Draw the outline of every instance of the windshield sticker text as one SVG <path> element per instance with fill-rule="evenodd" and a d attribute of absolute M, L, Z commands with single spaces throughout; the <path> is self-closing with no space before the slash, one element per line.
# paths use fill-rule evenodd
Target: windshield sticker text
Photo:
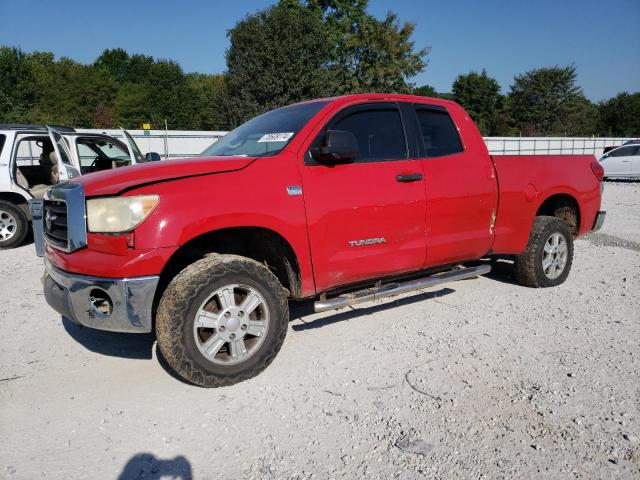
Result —
<path fill-rule="evenodd" d="M 271 133 L 263 135 L 257 142 L 259 143 L 272 142 L 285 142 L 289 140 L 294 134 L 293 132 L 283 132 L 279 133 Z"/>

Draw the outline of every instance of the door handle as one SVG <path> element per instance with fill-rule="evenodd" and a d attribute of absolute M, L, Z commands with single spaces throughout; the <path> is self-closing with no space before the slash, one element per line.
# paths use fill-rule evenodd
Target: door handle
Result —
<path fill-rule="evenodd" d="M 423 175 L 420 173 L 412 173 L 410 174 L 400 174 L 396 176 L 396 180 L 399 182 L 406 183 L 412 182 L 419 181 L 423 179 Z"/>

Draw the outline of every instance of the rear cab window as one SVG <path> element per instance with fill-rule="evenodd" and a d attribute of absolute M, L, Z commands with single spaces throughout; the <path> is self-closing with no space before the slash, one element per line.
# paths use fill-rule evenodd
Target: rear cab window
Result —
<path fill-rule="evenodd" d="M 415 109 L 418 122 L 424 147 L 424 156 L 428 158 L 440 157 L 463 152 L 463 147 L 456 127 L 447 110 L 443 107 L 419 104 L 415 104 Z"/>
<path fill-rule="evenodd" d="M 1 134 L 0 135 L 0 154 L 1 154 L 6 140 L 6 136 Z"/>

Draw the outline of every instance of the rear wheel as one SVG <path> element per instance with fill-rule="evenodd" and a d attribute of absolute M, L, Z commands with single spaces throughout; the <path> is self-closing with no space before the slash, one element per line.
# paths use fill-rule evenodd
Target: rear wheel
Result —
<path fill-rule="evenodd" d="M 284 340 L 288 324 L 288 304 L 285 290 L 268 268 L 250 259 L 233 255 L 211 255 L 190 265 L 177 276 L 166 289 L 159 304 L 156 322 L 156 333 L 160 350 L 171 367 L 182 377 L 188 381 L 202 386 L 211 387 L 230 385 L 257 375 L 269 365 L 279 350 Z"/>
<path fill-rule="evenodd" d="M 531 287 L 549 287 L 558 285 L 564 282 L 568 276 L 571 268 L 573 255 L 573 239 L 571 227 L 563 220 L 555 217 L 547 216 L 540 216 L 535 218 L 528 243 L 524 252 L 515 258 L 515 277 L 519 284 Z"/>
<path fill-rule="evenodd" d="M 0 200 L 0 249 L 7 248 L 12 248 L 20 245 L 24 240 L 28 232 L 29 226 L 27 217 L 23 211 L 15 205 L 6 201 Z"/>

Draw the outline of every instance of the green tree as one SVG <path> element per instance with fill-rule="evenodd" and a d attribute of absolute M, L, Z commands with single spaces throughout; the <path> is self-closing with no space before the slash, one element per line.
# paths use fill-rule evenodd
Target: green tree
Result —
<path fill-rule="evenodd" d="M 493 78 L 488 76 L 484 69 L 481 73 L 473 72 L 458 76 L 453 83 L 452 89 L 455 101 L 463 107 L 475 122 L 483 135 L 495 135 L 498 120 L 498 112 L 501 101 L 500 94 L 500 87 L 497 81 Z"/>
<path fill-rule="evenodd" d="M 33 111 L 38 106 L 42 96 L 41 88 L 47 81 L 47 74 L 54 64 L 53 54 L 40 52 L 26 54 L 17 48 L 5 47 L 0 47 L 0 120 L 8 122 L 27 122 L 32 121 Z"/>
<path fill-rule="evenodd" d="M 40 82 L 38 88 L 39 100 L 37 106 L 32 109 L 29 120 L 35 123 L 45 123 L 60 124 L 75 127 L 87 127 L 102 126 L 98 119 L 104 120 L 110 115 L 105 115 L 105 108 L 112 104 L 116 94 L 116 88 L 115 84 L 98 71 L 88 66 L 80 64 L 68 58 L 62 58 L 46 69 L 46 74 L 44 80 Z"/>
<path fill-rule="evenodd" d="M 109 78 L 121 84 L 129 82 L 134 83 L 138 83 L 149 80 L 149 74 L 154 61 L 153 57 L 139 54 L 130 55 L 124 50 L 120 48 L 114 49 L 106 49 L 96 60 L 93 65 L 96 68 L 103 71 Z"/>
<path fill-rule="evenodd" d="M 381 21 L 366 12 L 368 0 L 310 0 L 303 2 L 299 0 L 281 0 L 278 4 L 243 18 L 229 33 L 231 45 L 227 53 L 227 71 L 225 84 L 228 94 L 228 109 L 231 124 L 235 125 L 252 116 L 275 107 L 302 100 L 324 96 L 363 92 L 412 92 L 412 86 L 407 81 L 425 68 L 428 49 L 416 50 L 410 38 L 415 27 L 410 23 L 400 24 L 395 14 L 390 13 Z"/>
<path fill-rule="evenodd" d="M 225 85 L 227 91 L 226 106 L 229 126 L 235 126 L 262 112 L 297 101 L 325 96 L 335 92 L 336 79 L 328 68 L 332 53 L 332 47 L 321 17 L 297 2 L 283 2 L 244 18 L 229 31 L 230 47 L 226 53 L 227 69 Z"/>
<path fill-rule="evenodd" d="M 209 130 L 224 130 L 229 128 L 227 121 L 224 101 L 226 93 L 225 82 L 225 76 L 217 74 L 211 75 L 193 73 L 187 75 L 187 80 L 194 95 L 197 107 L 194 113 L 199 128 Z"/>
<path fill-rule="evenodd" d="M 600 131 L 602 135 L 611 136 L 640 137 L 640 91 L 632 94 L 624 92 L 612 98 L 599 104 L 598 108 L 600 116 Z"/>
<path fill-rule="evenodd" d="M 129 82 L 121 85 L 116 96 L 113 108 L 113 116 L 114 126 L 120 126 L 126 128 L 141 128 L 142 124 L 150 121 L 149 97 L 147 83 L 133 83 Z"/>
<path fill-rule="evenodd" d="M 412 94 L 420 96 L 423 96 L 428 97 L 437 98 L 439 95 L 435 88 L 430 85 L 421 85 L 423 86 L 415 87 L 413 90 Z"/>
<path fill-rule="evenodd" d="M 597 112 L 594 113 L 595 108 L 584 96 L 581 89 L 576 82 L 576 70 L 574 65 L 563 67 L 555 67 L 536 69 L 515 77 L 509 96 L 509 114 L 514 128 L 523 134 L 532 136 L 541 135 L 553 136 L 558 135 L 588 135 L 596 133 L 597 123 Z"/>
<path fill-rule="evenodd" d="M 197 118 L 194 114 L 198 108 L 195 96 L 181 68 L 177 63 L 167 60 L 158 60 L 150 66 L 147 82 L 148 96 L 151 123 L 161 128 L 166 120 L 170 128 L 192 129 L 198 127 Z"/>
<path fill-rule="evenodd" d="M 428 48 L 415 50 L 415 45 L 411 38 L 416 25 L 409 22 L 401 24 L 394 12 L 388 12 L 384 19 L 380 20 L 367 13 L 368 0 L 307 0 L 307 6 L 313 11 L 320 11 L 326 24 L 332 45 L 332 67 L 339 82 L 334 86 L 336 94 L 342 94 L 364 92 L 387 92 L 410 93 L 412 89 L 409 79 L 424 70 L 427 64 Z"/>

